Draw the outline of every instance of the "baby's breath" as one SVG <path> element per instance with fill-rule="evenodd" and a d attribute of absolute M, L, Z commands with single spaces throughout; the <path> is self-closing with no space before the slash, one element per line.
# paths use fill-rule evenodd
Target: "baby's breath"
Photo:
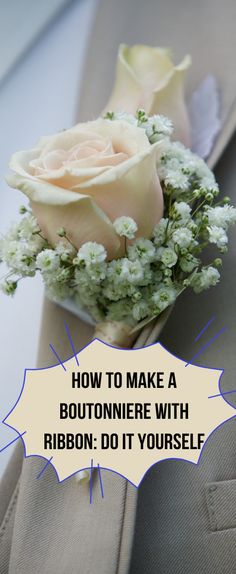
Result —
<path fill-rule="evenodd" d="M 124 321 L 132 325 L 156 316 L 173 303 L 183 290 L 190 287 L 197 293 L 216 285 L 220 279 L 221 259 L 214 254 L 214 259 L 208 266 L 203 265 L 201 258 L 202 251 L 211 244 L 222 253 L 227 250 L 229 227 L 236 222 L 236 209 L 229 204 L 229 197 L 215 204 L 215 199 L 219 192 L 215 177 L 203 160 L 195 155 L 181 144 L 170 140 L 173 129 L 170 120 L 160 115 L 148 117 L 142 108 L 134 115 L 123 112 L 108 112 L 105 117 L 109 121 L 121 120 L 137 126 L 144 131 L 151 145 L 158 141 L 157 152 L 157 172 L 164 195 L 164 216 L 155 226 L 151 238 L 140 237 L 137 223 L 125 213 L 113 222 L 113 226 L 123 248 L 124 256 L 109 262 L 105 246 L 93 241 L 86 242 L 77 250 L 70 242 L 66 228 L 60 227 L 57 231 L 58 241 L 56 246 L 50 245 L 43 236 L 37 222 L 30 209 L 23 207 L 20 211 L 23 216 L 20 222 L 12 226 L 0 240 L 0 261 L 4 262 L 8 268 L 8 273 L 0 288 L 9 296 L 15 293 L 19 279 L 34 275 L 38 270 L 41 274 L 49 297 L 56 301 L 73 298 L 76 304 L 87 309 L 95 321 L 108 320 Z"/>

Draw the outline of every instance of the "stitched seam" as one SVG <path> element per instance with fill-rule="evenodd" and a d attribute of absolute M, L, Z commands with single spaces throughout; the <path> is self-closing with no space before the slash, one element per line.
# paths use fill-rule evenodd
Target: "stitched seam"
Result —
<path fill-rule="evenodd" d="M 207 494 L 208 501 L 208 505 L 209 515 L 211 525 L 211 529 L 215 531 L 218 530 L 217 520 L 214 505 L 214 492 L 215 492 L 217 488 L 215 485 L 214 487 L 210 487 Z"/>
<path fill-rule="evenodd" d="M 236 530 L 236 526 L 222 526 L 222 528 L 218 528 L 215 530 L 213 531 L 216 532 L 227 532 L 229 530 Z"/>
<path fill-rule="evenodd" d="M 15 506 L 17 501 L 19 490 L 19 480 L 12 496 L 6 512 L 0 528 L 0 541 L 4 536 L 5 532 Z"/>
<path fill-rule="evenodd" d="M 220 533 L 221 532 L 232 530 L 236 530 L 236 526 L 227 526 L 223 527 L 220 527 L 222 528 L 217 527 L 216 531 Z M 215 533 L 215 530 L 214 531 Z"/>
<path fill-rule="evenodd" d="M 128 481 L 126 480 L 125 488 L 125 492 L 123 506 L 122 518 L 121 525 L 121 531 L 118 549 L 117 563 L 116 574 L 119 574 L 119 570 L 121 553 L 122 543 L 123 537 L 123 533 L 125 514 L 126 506 L 128 487 Z"/>

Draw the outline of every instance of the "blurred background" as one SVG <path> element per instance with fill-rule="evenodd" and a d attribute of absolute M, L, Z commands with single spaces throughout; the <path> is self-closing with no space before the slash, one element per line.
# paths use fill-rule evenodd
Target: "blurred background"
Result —
<path fill-rule="evenodd" d="M 5 183 L 4 176 L 8 171 L 8 163 L 13 152 L 32 147 L 40 136 L 55 132 L 63 128 L 69 127 L 75 123 L 84 61 L 87 44 L 98 0 L 41 0 L 37 3 L 29 0 L 0 0 L 0 123 L 1 127 L 0 162 L 0 232 L 3 233 L 18 216 L 19 206 L 27 203 L 22 194 L 15 190 L 11 190 Z M 0 421 L 5 417 L 18 398 L 23 380 L 24 369 L 34 367 L 36 362 L 43 293 L 42 283 L 39 277 L 33 280 L 26 280 L 20 285 L 14 298 L 9 298 L 0 293 Z M 15 432 L 0 424 L 0 450 L 17 436 Z M 0 476 L 14 448 L 13 444 L 0 454 Z M 0 277 L 4 276 L 4 268 L 0 265 Z"/>

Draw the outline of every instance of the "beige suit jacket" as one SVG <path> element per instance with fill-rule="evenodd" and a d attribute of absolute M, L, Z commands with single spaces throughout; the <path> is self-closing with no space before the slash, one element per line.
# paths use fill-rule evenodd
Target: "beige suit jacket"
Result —
<path fill-rule="evenodd" d="M 93 485 L 93 505 L 89 504 L 89 485 L 79 486 L 74 477 L 62 484 L 58 484 L 53 469 L 49 467 L 39 480 L 35 480 L 45 463 L 36 457 L 24 460 L 21 445 L 17 446 L 2 481 L 0 493 L 0 574 L 135 574 L 233 574 L 236 570 L 236 422 L 232 420 L 216 431 L 205 448 L 201 463 L 198 468 L 183 462 L 167 461 L 155 466 L 146 476 L 138 492 L 127 481 L 111 472 L 103 471 L 104 500 L 101 496 L 98 478 L 94 472 Z M 226 0 L 223 4 L 214 0 L 187 1 L 183 0 L 101 0 L 94 27 L 85 70 L 85 79 L 80 108 L 80 119 L 92 117 L 99 113 L 107 99 L 112 85 L 117 48 L 120 41 L 172 46 L 177 62 L 187 51 L 193 55 L 193 66 L 188 86 L 188 94 L 210 71 L 216 76 L 221 87 L 221 113 L 223 128 L 214 148 L 213 163 L 221 156 L 226 144 L 227 148 L 217 167 L 216 174 L 225 194 L 229 195 L 236 201 L 235 138 L 228 144 L 235 127 L 236 78 L 234 60 L 236 44 L 235 33 L 236 9 L 235 0 Z M 213 290 L 196 297 L 191 292 L 184 295 L 177 304 L 161 336 L 161 341 L 174 353 L 187 360 L 212 336 L 223 327 L 228 326 L 224 336 L 207 349 L 198 362 L 225 369 L 223 390 L 235 389 L 235 287 L 236 235 L 234 231 L 231 235 L 230 251 L 225 258 L 221 284 Z M 78 351 L 91 335 L 91 329 L 64 311 L 45 301 L 38 363 L 41 367 L 54 363 L 48 346 L 63 336 L 63 323 L 65 318 L 69 325 Z M 199 331 L 214 314 L 216 319 L 197 346 L 194 340 Z M 60 354 L 65 358 L 71 353 L 65 338 L 61 343 Z"/>

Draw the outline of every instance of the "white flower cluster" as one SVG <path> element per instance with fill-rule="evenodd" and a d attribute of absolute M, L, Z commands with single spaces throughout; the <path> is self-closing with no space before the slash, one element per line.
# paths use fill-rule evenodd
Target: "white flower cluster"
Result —
<path fill-rule="evenodd" d="M 36 220 L 30 212 L 0 240 L 0 259 L 5 262 L 10 270 L 2 287 L 3 292 L 11 296 L 15 292 L 18 280 L 26 276 L 33 276 L 37 270 L 41 273 L 49 296 L 56 300 L 72 298 L 87 309 L 95 320 L 123 320 L 132 325 L 156 316 L 173 303 L 178 295 L 189 286 L 197 293 L 217 284 L 220 278 L 219 269 L 222 259 L 216 258 L 207 265 L 202 265 L 201 254 L 206 246 L 214 243 L 221 253 L 227 251 L 228 229 L 236 220 L 236 211 L 229 203 L 229 198 L 225 198 L 217 204 L 213 204 L 219 191 L 214 176 L 205 163 L 179 143 L 171 142 L 172 126 L 170 121 L 162 116 L 155 116 L 148 118 L 143 110 L 138 110 L 136 116 L 123 113 L 107 113 L 106 118 L 112 121 L 121 119 L 144 129 L 151 143 L 160 141 L 157 170 L 164 194 L 165 211 L 163 217 L 155 227 L 151 238 L 138 238 L 138 230 L 136 222 L 125 214 L 113 222 L 115 231 L 122 239 L 125 251 L 124 256 L 116 260 L 108 261 L 105 247 L 95 242 L 84 243 L 79 250 L 72 246 L 64 228 L 58 229 L 58 244 L 54 249 L 42 236 Z"/>
<path fill-rule="evenodd" d="M 188 149 L 178 142 L 172 142 L 167 138 L 162 144 L 159 155 L 157 169 L 159 176 L 165 187 L 165 192 L 173 198 L 178 199 L 184 194 L 186 200 L 188 204 L 196 199 L 205 198 L 209 201 L 213 200 L 219 193 L 219 189 L 213 174 L 204 161 Z"/>
<path fill-rule="evenodd" d="M 220 278 L 220 274 L 218 270 L 214 267 L 213 266 L 209 266 L 207 267 L 203 267 L 200 272 L 197 272 L 193 274 L 189 281 L 189 285 L 194 289 L 195 293 L 200 293 L 202 290 L 210 288 L 212 286 L 214 286 L 219 282 Z"/>
<path fill-rule="evenodd" d="M 236 211 L 232 206 L 228 205 L 223 205 L 225 206 L 208 207 L 204 210 L 207 218 L 208 224 L 207 229 L 209 236 L 209 243 L 215 243 L 221 252 L 225 252 L 228 241 L 227 233 L 229 226 L 236 222 Z"/>
<path fill-rule="evenodd" d="M 105 116 L 106 119 L 113 121 L 119 120 L 128 122 L 130 124 L 144 129 L 147 136 L 151 144 L 162 140 L 171 136 L 173 132 L 173 127 L 172 123 L 170 119 L 162 115 L 157 114 L 152 116 L 147 116 L 144 110 L 140 109 L 137 112 L 136 116 L 129 113 L 123 111 L 113 112 L 108 112 Z"/>
<path fill-rule="evenodd" d="M 132 218 L 125 216 L 123 216 L 116 219 L 113 224 L 116 232 L 119 235 L 124 237 L 128 239 L 133 239 L 135 236 L 136 231 L 137 233 L 137 225 L 135 222 Z"/>
<path fill-rule="evenodd" d="M 40 230 L 37 221 L 31 213 L 22 219 L 19 223 L 12 225 L 6 235 L 0 239 L 0 261 L 4 262 L 10 270 L 10 278 L 15 275 L 19 277 L 24 276 L 34 276 L 36 272 L 36 258 L 43 248 L 45 244 L 45 240 L 40 235 Z M 17 282 L 11 279 L 5 281 L 2 287 L 4 293 L 13 294 L 17 286 Z"/>

